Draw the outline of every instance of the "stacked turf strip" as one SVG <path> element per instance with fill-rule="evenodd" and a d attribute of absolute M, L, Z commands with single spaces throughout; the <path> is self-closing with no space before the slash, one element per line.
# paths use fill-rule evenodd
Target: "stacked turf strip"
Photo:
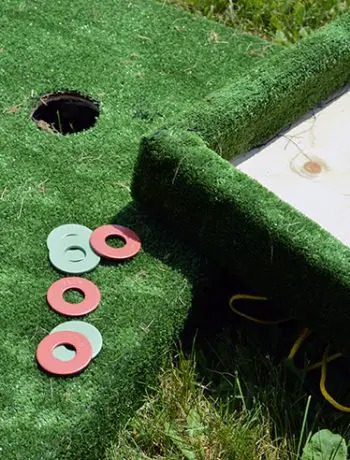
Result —
<path fill-rule="evenodd" d="M 261 143 L 296 119 L 338 89 L 350 82 L 350 14 L 345 14 L 336 22 L 264 62 L 231 85 L 213 93 L 155 133 L 143 138 L 133 184 L 133 195 L 141 203 L 164 217 L 186 237 L 191 237 L 205 253 L 218 263 L 239 274 L 259 292 L 275 300 L 284 314 L 295 316 L 303 323 L 339 348 L 350 352 L 350 343 L 348 331 L 350 318 L 350 250 L 318 226 L 234 167 L 227 160 Z"/>
<path fill-rule="evenodd" d="M 2 0 L 0 20 L 0 248 L 0 332 L 1 354 L 0 390 L 0 451 L 3 459 L 101 459 L 105 448 L 141 401 L 145 385 L 153 379 L 163 356 L 178 335 L 190 308 L 192 283 L 199 277 L 198 259 L 167 230 L 155 224 L 132 205 L 129 189 L 141 135 L 170 119 L 228 81 L 233 82 L 268 56 L 280 52 L 254 37 L 238 35 L 235 31 L 148 0 L 106 0 L 99 2 L 56 0 L 38 0 L 22 3 L 11 0 Z M 35 362 L 35 349 L 40 340 L 64 319 L 47 308 L 45 297 L 48 288 L 59 277 L 47 259 L 46 238 L 51 230 L 64 222 L 80 223 L 91 228 L 113 221 L 132 228 L 140 235 L 144 247 L 138 257 L 128 263 L 100 266 L 87 277 L 100 287 L 102 298 L 100 308 L 89 315 L 89 320 L 103 335 L 104 347 L 97 360 L 78 378 L 56 379 L 41 372 Z M 29 113 L 41 93 L 67 89 L 81 91 L 101 101 L 101 115 L 94 129 L 72 136 L 58 136 L 39 130 L 30 120 Z M 222 44 L 213 40 L 213 30 Z"/>

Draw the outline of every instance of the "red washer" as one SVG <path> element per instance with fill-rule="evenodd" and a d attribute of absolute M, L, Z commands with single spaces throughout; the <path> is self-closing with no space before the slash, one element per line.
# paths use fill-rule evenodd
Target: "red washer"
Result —
<path fill-rule="evenodd" d="M 85 315 L 93 311 L 98 307 L 101 297 L 100 291 L 96 285 L 90 281 L 86 279 L 78 277 L 66 277 L 54 282 L 48 290 L 47 295 L 47 301 L 51 308 L 62 315 L 74 317 Z M 79 303 L 69 303 L 64 300 L 64 293 L 71 289 L 76 289 L 84 295 L 84 299 Z"/>
<path fill-rule="evenodd" d="M 126 227 L 118 225 L 105 225 L 94 230 L 90 238 L 90 243 L 94 251 L 99 255 L 108 259 L 117 260 L 126 260 L 136 255 L 141 250 L 141 241 L 137 234 L 130 229 Z M 108 245 L 106 241 L 108 237 L 120 237 L 125 241 L 125 245 L 120 248 L 114 248 Z"/>
<path fill-rule="evenodd" d="M 79 333 L 68 331 L 60 331 L 47 335 L 38 345 L 36 352 L 36 357 L 39 364 L 46 372 L 57 375 L 70 375 L 78 373 L 87 367 L 92 358 L 92 347 L 88 339 L 83 335 Z M 63 361 L 54 357 L 53 350 L 59 345 L 69 345 L 73 346 L 76 352 L 75 356 L 70 361 Z"/>

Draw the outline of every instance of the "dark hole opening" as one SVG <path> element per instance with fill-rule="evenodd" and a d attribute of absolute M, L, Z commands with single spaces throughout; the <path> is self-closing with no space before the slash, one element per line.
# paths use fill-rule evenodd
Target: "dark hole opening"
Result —
<path fill-rule="evenodd" d="M 73 345 L 69 344 L 64 344 L 63 346 L 67 348 L 69 350 L 76 352 L 76 349 Z"/>
<path fill-rule="evenodd" d="M 40 104 L 32 113 L 32 119 L 37 125 L 41 129 L 48 132 L 59 133 L 65 135 L 72 134 L 92 128 L 95 125 L 100 113 L 99 104 L 88 97 L 74 92 L 64 92 L 60 93 L 51 93 L 40 98 Z"/>
<path fill-rule="evenodd" d="M 122 237 L 113 236 L 106 238 L 106 243 L 110 246 L 114 248 L 120 248 L 124 246 L 125 246 L 126 242 Z"/>

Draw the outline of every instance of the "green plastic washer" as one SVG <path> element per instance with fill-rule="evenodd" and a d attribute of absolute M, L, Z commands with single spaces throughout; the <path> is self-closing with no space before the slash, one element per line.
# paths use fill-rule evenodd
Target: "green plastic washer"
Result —
<path fill-rule="evenodd" d="M 85 253 L 83 249 L 77 248 L 75 249 L 68 249 L 65 254 L 66 254 L 67 259 L 72 262 L 77 262 L 82 261 L 85 257 Z"/>
<path fill-rule="evenodd" d="M 61 244 L 61 240 L 69 236 L 80 236 L 83 241 L 89 241 L 90 237 L 92 233 L 92 230 L 85 226 L 78 224 L 64 224 L 53 229 L 50 233 L 47 238 L 47 246 L 49 251 L 55 246 Z"/>
<path fill-rule="evenodd" d="M 72 235 L 68 235 L 60 240 L 53 240 L 56 242 L 51 247 L 49 254 L 49 260 L 55 268 L 62 272 L 70 274 L 82 274 L 93 270 L 100 262 L 100 258 L 92 249 L 88 240 L 85 241 L 81 236 Z"/>
<path fill-rule="evenodd" d="M 81 321 L 69 321 L 60 324 L 53 329 L 50 334 L 55 332 L 62 331 L 67 331 L 76 332 L 80 333 L 86 337 L 90 343 L 92 347 L 92 358 L 94 358 L 98 355 L 102 348 L 103 342 L 102 336 L 96 327 L 89 323 Z M 53 352 L 54 357 L 63 361 L 67 361 L 75 357 L 75 351 L 70 349 L 63 345 L 62 345 L 55 348 Z"/>

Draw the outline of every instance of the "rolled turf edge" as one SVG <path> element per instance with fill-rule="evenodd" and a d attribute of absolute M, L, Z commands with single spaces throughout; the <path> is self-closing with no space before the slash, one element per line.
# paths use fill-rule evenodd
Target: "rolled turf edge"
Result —
<path fill-rule="evenodd" d="M 182 237 L 188 238 L 213 261 L 245 279 L 254 289 L 271 298 L 280 306 L 282 315 L 294 317 L 346 353 L 350 352 L 348 332 L 350 285 L 350 250 L 319 226 L 234 167 L 226 160 L 265 141 L 350 81 L 350 14 L 345 14 L 335 22 L 268 60 L 237 83 L 214 93 L 162 129 L 143 137 L 133 179 L 132 193 L 136 201 L 166 219 Z"/>

